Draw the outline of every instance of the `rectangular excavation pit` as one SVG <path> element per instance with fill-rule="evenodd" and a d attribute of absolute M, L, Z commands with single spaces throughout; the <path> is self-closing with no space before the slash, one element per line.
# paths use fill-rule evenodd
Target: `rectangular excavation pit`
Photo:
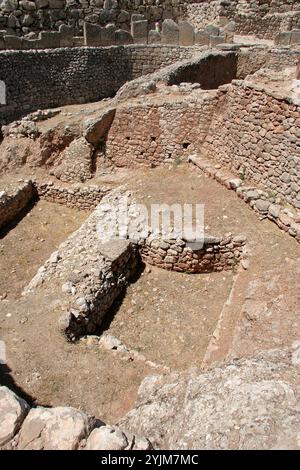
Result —
<path fill-rule="evenodd" d="M 35 274 L 37 270 L 66 237 L 80 226 L 87 217 L 89 212 L 67 207 L 59 204 L 47 202 L 43 200 L 39 200 L 31 206 L 29 211 L 23 212 L 21 216 L 16 213 L 16 223 L 13 219 L 10 225 L 5 227 L 0 235 L 0 269 L 2 274 L 0 281 L 0 297 L 5 298 L 15 298 L 19 297 L 23 289 L 30 281 Z"/>

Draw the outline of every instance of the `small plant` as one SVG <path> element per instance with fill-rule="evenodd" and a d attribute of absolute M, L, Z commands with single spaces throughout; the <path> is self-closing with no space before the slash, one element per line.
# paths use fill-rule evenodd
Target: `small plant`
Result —
<path fill-rule="evenodd" d="M 242 168 L 239 174 L 240 179 L 243 181 L 245 181 L 246 177 L 246 169 L 244 168 Z"/>
<path fill-rule="evenodd" d="M 174 165 L 175 167 L 179 166 L 182 162 L 181 158 L 178 156 L 176 156 L 174 161 Z"/>

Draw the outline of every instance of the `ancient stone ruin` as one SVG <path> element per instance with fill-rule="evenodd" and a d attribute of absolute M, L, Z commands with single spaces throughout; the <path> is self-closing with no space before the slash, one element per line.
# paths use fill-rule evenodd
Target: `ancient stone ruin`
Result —
<path fill-rule="evenodd" d="M 0 450 L 193 450 L 300 449 L 300 263 L 300 5 L 298 1 L 266 0 L 160 1 L 90 0 L 0 0 L 0 391 Z"/>

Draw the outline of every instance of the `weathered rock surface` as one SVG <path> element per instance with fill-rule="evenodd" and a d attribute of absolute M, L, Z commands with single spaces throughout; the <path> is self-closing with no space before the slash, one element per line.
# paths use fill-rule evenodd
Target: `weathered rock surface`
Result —
<path fill-rule="evenodd" d="M 20 398 L 13 392 L 6 387 L 2 386 L 0 389 L 0 446 L 1 446 L 9 442 L 15 435 L 19 430 L 25 417 L 28 412 L 29 408 L 28 404 L 22 399 Z"/>
<path fill-rule="evenodd" d="M 100 141 L 105 135 L 108 132 L 114 118 L 116 110 L 117 109 L 113 108 L 109 109 L 103 111 L 99 116 L 99 117 L 86 121 L 83 126 L 83 135 L 87 141 L 96 148 Z"/>
<path fill-rule="evenodd" d="M 241 360 L 210 370 L 205 373 L 195 370 L 185 373 L 145 378 L 140 388 L 136 407 L 119 424 L 132 432 L 147 435 L 154 445 L 167 449 L 300 449 L 300 408 L 299 404 L 300 382 L 300 373 L 298 357 L 299 341 L 292 350 L 272 350 L 259 354 L 254 358 Z"/>
<path fill-rule="evenodd" d="M 61 407 L 51 409 L 39 407 L 30 411 L 23 425 L 19 436 L 18 447 L 19 450 L 73 450 L 77 449 L 82 439 L 86 438 L 94 424 L 92 419 L 84 413 L 73 408 Z"/>
<path fill-rule="evenodd" d="M 128 445 L 128 441 L 126 435 L 122 431 L 112 428 L 108 426 L 104 426 L 93 430 L 88 439 L 86 445 L 85 450 L 124 450 Z"/>

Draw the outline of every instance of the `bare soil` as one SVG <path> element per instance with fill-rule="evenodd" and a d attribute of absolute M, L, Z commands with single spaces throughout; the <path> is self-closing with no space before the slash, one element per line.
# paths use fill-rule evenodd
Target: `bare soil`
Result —
<path fill-rule="evenodd" d="M 0 269 L 2 274 L 0 278 L 0 294 L 1 298 L 15 299 L 19 297 L 23 289 L 31 280 L 40 266 L 44 263 L 51 254 L 59 245 L 65 239 L 78 228 L 79 228 L 90 213 L 86 211 L 81 211 L 57 204 L 50 203 L 42 200 L 24 210 L 19 220 L 9 225 L 0 235 Z"/>

